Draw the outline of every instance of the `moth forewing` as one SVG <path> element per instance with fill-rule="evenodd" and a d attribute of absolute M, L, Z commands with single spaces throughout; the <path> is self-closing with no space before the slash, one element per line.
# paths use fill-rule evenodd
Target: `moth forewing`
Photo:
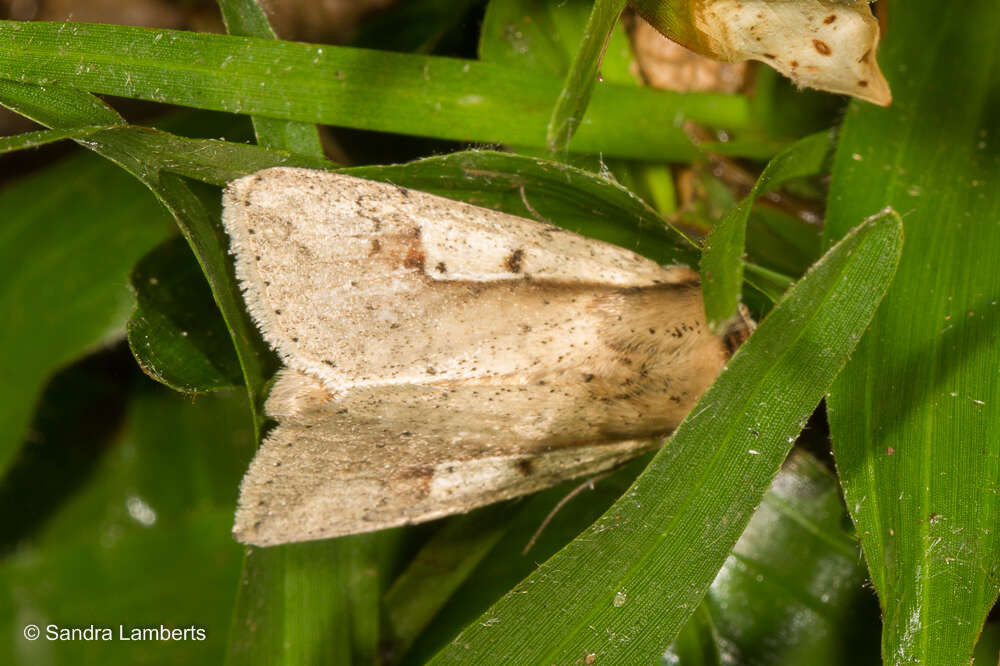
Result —
<path fill-rule="evenodd" d="M 266 406 L 277 425 L 264 441 L 243 482 L 234 532 L 241 542 L 264 545 L 331 537 L 429 520 L 542 489 L 563 480 L 608 469 L 649 449 L 677 426 L 732 353 L 725 339 L 707 331 L 696 273 L 685 267 L 662 267 L 630 251 L 537 222 L 390 185 L 319 171 L 278 167 L 232 182 L 224 194 L 224 219 L 249 312 L 287 366 L 278 377 Z"/>

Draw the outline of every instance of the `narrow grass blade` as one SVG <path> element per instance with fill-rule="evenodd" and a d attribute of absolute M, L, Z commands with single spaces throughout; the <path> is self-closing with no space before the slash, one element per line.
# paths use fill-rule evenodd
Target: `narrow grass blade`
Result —
<path fill-rule="evenodd" d="M 18 113 L 43 125 L 60 130 L 74 130 L 95 126 L 123 126 L 127 123 L 117 112 L 96 97 L 84 91 L 64 86 L 41 86 L 0 78 L 0 103 Z"/>
<path fill-rule="evenodd" d="M 0 154 L 8 153 L 41 146 L 68 139 L 81 139 L 109 127 L 105 126 L 94 126 L 68 130 L 44 130 L 28 132 L 4 137 L 0 137 Z"/>
<path fill-rule="evenodd" d="M 626 4 L 625 0 L 595 0 L 582 40 L 576 53 L 558 98 L 547 128 L 546 145 L 551 154 L 559 156 L 566 153 L 571 139 L 580 125 L 598 77 L 601 64 L 610 37 Z"/>
<path fill-rule="evenodd" d="M 901 221 L 892 212 L 867 220 L 824 256 L 775 308 L 745 344 L 667 444 L 628 491 L 604 516 L 491 608 L 435 657 L 434 663 L 569 663 L 592 656 L 598 662 L 643 663 L 658 659 L 695 609 L 761 500 L 806 419 L 820 401 L 870 321 L 895 272 L 902 246 Z"/>
<path fill-rule="evenodd" d="M 316 126 L 312 124 L 271 118 L 264 116 L 252 116 L 258 144 L 267 148 L 274 148 L 322 158 L 323 152 Z M 232 35 L 275 39 L 276 36 L 262 8 L 256 0 L 219 0 L 219 7 L 228 32 Z"/>
<path fill-rule="evenodd" d="M 320 46 L 267 39 L 92 24 L 19 23 L 0 20 L 0 71 L 17 72 L 18 81 L 47 85 L 57 82 L 93 92 L 236 113 L 473 142 L 498 142 L 544 148 L 546 126 L 561 83 L 552 76 L 475 61 L 330 46 Z M 596 87 L 587 117 L 573 141 L 572 150 L 607 155 L 661 160 L 694 158 L 700 153 L 676 126 L 679 118 L 712 126 L 738 130 L 752 123 L 747 98 L 714 94 L 678 94 L 604 83 Z"/>
<path fill-rule="evenodd" d="M 206 183 L 222 186 L 231 180 L 274 166 L 294 166 L 321 169 L 329 169 L 336 166 L 322 157 L 317 158 L 307 155 L 235 142 L 210 139 L 193 139 L 154 129 L 135 126 L 108 129 L 90 136 L 89 141 L 96 145 L 114 145 L 116 150 L 134 154 L 147 165 L 147 171 L 163 170 Z"/>
<path fill-rule="evenodd" d="M 747 220 L 756 199 L 791 179 L 813 175 L 820 172 L 832 147 L 832 133 L 821 132 L 800 140 L 774 157 L 763 171 L 749 194 L 728 212 L 713 228 L 705 242 L 700 265 L 706 313 L 709 325 L 716 332 L 724 330 L 729 320 L 736 314 L 743 283 L 743 257 L 745 245 Z"/>

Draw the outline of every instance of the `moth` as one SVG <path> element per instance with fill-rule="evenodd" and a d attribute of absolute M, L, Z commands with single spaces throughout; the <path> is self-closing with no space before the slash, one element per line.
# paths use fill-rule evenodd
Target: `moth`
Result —
<path fill-rule="evenodd" d="M 880 38 L 880 26 L 869 7 L 869 0 L 673 0 L 671 10 L 675 17 L 674 21 L 665 20 L 662 0 L 634 0 L 630 4 L 668 37 L 696 52 L 714 59 L 732 63 L 753 60 L 764 62 L 792 80 L 796 85 L 848 95 L 882 106 L 888 106 L 892 99 L 890 87 L 878 65 L 876 53 Z"/>
<path fill-rule="evenodd" d="M 565 480 L 610 469 L 658 445 L 682 420 L 746 334 L 745 327 L 720 337 L 707 331 L 697 274 L 683 266 L 663 267 L 628 250 L 552 226 L 393 185 L 308 169 L 274 168 L 231 182 L 225 190 L 223 219 L 249 314 L 284 362 L 266 402 L 266 412 L 277 423 L 264 440 L 242 481 L 233 534 L 240 542 L 262 546 L 326 538 L 427 521 L 540 490 Z"/>

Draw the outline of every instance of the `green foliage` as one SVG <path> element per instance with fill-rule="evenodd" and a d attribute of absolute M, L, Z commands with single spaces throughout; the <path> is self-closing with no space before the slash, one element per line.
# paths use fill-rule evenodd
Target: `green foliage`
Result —
<path fill-rule="evenodd" d="M 705 242 L 701 258 L 700 270 L 708 323 L 713 330 L 723 331 L 730 320 L 737 315 L 737 309 L 743 281 L 743 261 L 747 224 L 756 199 L 778 188 L 787 180 L 820 174 L 830 149 L 832 137 L 827 131 L 804 138 L 780 153 L 771 160 L 754 185 L 749 195 L 731 208 L 724 217 L 715 224 Z"/>
<path fill-rule="evenodd" d="M 754 96 L 657 92 L 640 85 L 616 0 L 490 0 L 479 23 L 473 1 L 410 0 L 362 25 L 359 42 L 377 49 L 278 41 L 256 0 L 219 0 L 229 36 L 105 25 L 0 22 L 0 103 L 44 127 L 0 140 L 0 156 L 71 140 L 83 149 L 7 181 L 0 193 L 0 302 L 7 317 L 0 371 L 0 615 L 9 629 L 0 640 L 2 663 L 167 664 L 667 663 L 672 664 L 955 664 L 997 660 L 998 624 L 984 623 L 998 591 L 1000 475 L 996 316 L 1000 285 L 989 258 L 1000 252 L 996 51 L 1000 9 L 978 0 L 940 21 L 940 5 L 914 0 L 895 11 L 883 58 L 897 101 L 889 110 L 852 103 L 838 132 L 827 131 L 833 98 L 799 93 L 760 71 Z M 274 165 L 335 169 L 537 219 L 636 250 L 658 261 L 702 266 L 707 314 L 721 325 L 743 299 L 761 324 L 665 446 L 573 494 L 576 483 L 432 524 L 306 544 L 243 550 L 229 535 L 240 478 L 266 425 L 261 405 L 278 364 L 244 311 L 219 220 L 219 188 L 234 178 Z M 114 641 L 28 641 L 21 632 L 26 624 L 113 628 Z M 169 103 L 198 110 L 148 127 L 126 121 L 118 97 Z M 741 191 L 709 169 L 709 150 L 744 158 L 758 179 Z M 118 627 L 156 627 L 205 629 L 204 641 L 121 641 Z M 715 199 L 694 213 L 673 179 L 681 167 L 695 167 Z M 826 181 L 830 199 L 821 247 L 815 220 L 783 210 L 775 192 L 821 206 Z M 684 35 L 684 13 L 653 1 L 637 3 Z M 334 165 L 321 150 L 340 139 L 364 166 Z M 690 123 L 719 132 L 719 141 L 697 145 L 688 137 Z M 476 29 L 479 54 L 453 51 Z M 829 390 L 830 431 L 817 407 Z M 825 459 L 832 437 L 837 475 Z"/>
<path fill-rule="evenodd" d="M 884 611 L 883 658 L 890 663 L 961 663 L 971 656 L 983 621 L 996 600 L 1000 576 L 1000 453 L 995 443 L 1000 441 L 998 313 L 1000 278 L 990 259 L 1000 250 L 999 154 L 1000 83 L 996 64 L 1000 51 L 992 36 L 1000 23 L 1000 7 L 984 1 L 964 4 L 963 20 L 939 25 L 933 46 L 917 56 L 902 39 L 889 40 L 884 58 L 889 71 L 906 72 L 892 79 L 896 100 L 891 114 L 860 107 L 846 119 L 834 166 L 825 240 L 837 239 L 857 213 L 889 204 L 904 212 L 907 249 L 896 281 L 858 351 L 832 390 L 829 406 L 834 449 L 848 506 L 857 525 L 869 570 Z M 912 35 L 933 16 L 933 3 L 922 1 L 901 14 L 893 29 Z"/>

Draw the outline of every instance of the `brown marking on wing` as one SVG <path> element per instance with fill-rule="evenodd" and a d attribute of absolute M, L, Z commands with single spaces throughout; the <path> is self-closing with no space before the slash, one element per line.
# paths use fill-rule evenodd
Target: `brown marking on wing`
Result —
<path fill-rule="evenodd" d="M 822 55 L 826 56 L 830 56 L 832 53 L 832 48 L 825 42 L 821 40 L 813 39 L 813 44 L 816 51 Z"/>
<path fill-rule="evenodd" d="M 505 265 L 511 273 L 517 273 L 521 272 L 523 259 L 525 254 L 523 249 L 516 249 L 505 259 Z"/>

